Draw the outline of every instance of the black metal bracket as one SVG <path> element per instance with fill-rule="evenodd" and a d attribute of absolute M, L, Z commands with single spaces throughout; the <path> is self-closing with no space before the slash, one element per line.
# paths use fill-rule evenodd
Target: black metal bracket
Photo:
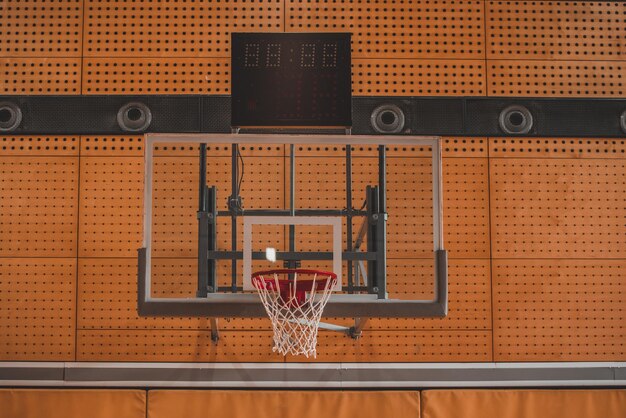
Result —
<path fill-rule="evenodd" d="M 198 286 L 196 296 L 199 298 L 206 298 L 209 293 L 213 293 L 217 291 L 216 273 L 216 260 L 208 258 L 208 252 L 216 250 L 216 218 L 217 214 L 216 197 L 217 190 L 215 186 L 209 188 L 206 184 L 206 163 L 207 159 L 206 148 L 206 144 L 201 144 L 200 149 L 199 178 L 199 209 L 197 213 L 198 225 Z M 219 340 L 219 331 L 217 318 L 213 317 L 210 319 L 211 329 L 211 341 L 216 344 Z"/>
<path fill-rule="evenodd" d="M 218 343 L 220 338 L 219 331 L 218 322 L 218 318 L 214 317 L 213 316 L 210 320 L 211 330 L 211 338 L 212 342 L 216 344 Z"/>
<path fill-rule="evenodd" d="M 347 335 L 353 339 L 357 340 L 358 339 L 362 337 L 363 330 L 366 324 L 369 320 L 370 319 L 366 317 L 364 318 L 355 318 L 355 325 L 349 328 L 347 332 Z"/>
<path fill-rule="evenodd" d="M 199 208 L 197 213 L 198 225 L 198 282 L 197 297 L 207 297 L 208 293 L 212 293 L 216 291 L 216 261 L 208 258 L 208 252 L 216 250 L 216 218 L 217 214 L 216 197 L 217 190 L 215 186 L 209 188 L 206 184 L 207 154 L 206 144 L 200 144 L 199 167 Z"/>

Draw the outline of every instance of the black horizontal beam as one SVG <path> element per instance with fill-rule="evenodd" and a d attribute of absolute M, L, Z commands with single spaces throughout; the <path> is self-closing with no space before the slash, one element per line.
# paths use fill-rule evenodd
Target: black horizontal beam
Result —
<path fill-rule="evenodd" d="M 412 135 L 484 136 L 513 136 L 501 130 L 498 121 L 501 110 L 513 105 L 525 106 L 532 113 L 534 121 L 533 127 L 528 133 L 518 136 L 535 137 L 624 137 L 625 133 L 620 123 L 620 118 L 626 109 L 626 99 L 557 98 L 435 97 L 413 97 L 409 98 L 393 97 L 354 97 L 352 102 L 353 124 L 353 134 L 377 134 L 372 125 L 371 119 L 373 110 L 384 104 L 392 104 L 401 109 L 405 117 L 405 125 L 399 134 Z M 117 123 L 117 111 L 128 102 L 141 102 L 147 105 L 152 115 L 152 120 L 146 132 L 176 133 L 230 133 L 231 103 L 229 96 L 110 95 L 106 96 L 0 96 L 0 101 L 18 105 L 22 114 L 21 124 L 13 131 L 0 134 L 48 135 L 53 134 L 80 135 L 119 134 L 125 133 Z"/>

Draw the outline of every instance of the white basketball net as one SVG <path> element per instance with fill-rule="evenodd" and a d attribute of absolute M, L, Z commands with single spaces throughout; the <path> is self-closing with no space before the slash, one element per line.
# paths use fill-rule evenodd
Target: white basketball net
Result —
<path fill-rule="evenodd" d="M 298 274 L 294 274 L 293 281 L 285 301 L 281 295 L 278 274 L 273 273 L 273 283 L 267 283 L 267 277 L 259 276 L 253 277 L 253 283 L 256 288 L 272 324 L 274 335 L 274 344 L 273 351 L 285 355 L 290 354 L 316 358 L 317 333 L 323 310 L 329 299 L 336 282 L 336 278 L 326 276 L 322 279 L 327 279 L 323 288 L 316 289 L 316 280 L 320 280 L 317 275 L 313 275 L 312 291 L 308 292 L 304 300 L 298 303 L 296 297 Z"/>

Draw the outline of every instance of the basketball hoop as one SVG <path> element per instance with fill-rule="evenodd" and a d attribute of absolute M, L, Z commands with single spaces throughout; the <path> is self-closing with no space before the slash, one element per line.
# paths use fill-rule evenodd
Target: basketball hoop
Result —
<path fill-rule="evenodd" d="M 257 290 L 268 315 L 272 323 L 274 334 L 274 344 L 273 351 L 277 351 L 283 355 L 290 354 L 316 357 L 317 334 L 323 310 L 329 299 L 337 279 L 337 275 L 331 272 L 301 269 L 277 269 L 266 271 L 257 272 L 252 275 L 252 283 Z"/>

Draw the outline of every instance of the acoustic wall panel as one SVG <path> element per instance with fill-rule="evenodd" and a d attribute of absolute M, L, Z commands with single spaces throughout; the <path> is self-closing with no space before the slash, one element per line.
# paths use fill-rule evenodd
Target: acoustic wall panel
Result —
<path fill-rule="evenodd" d="M 70 361 L 74 359 L 75 353 L 76 279 L 76 258 L 0 258 L 0 360 L 11 361 L 37 360 L 42 361 Z"/>
<path fill-rule="evenodd" d="M 0 56 L 0 94 L 9 95 L 76 95 L 81 93 L 81 58 L 4 58 Z"/>
<path fill-rule="evenodd" d="M 22 1 L 7 0 L 0 11 L 0 95 L 230 94 L 230 33 L 234 31 L 348 31 L 353 33 L 353 92 L 359 96 L 471 96 L 624 98 L 625 3 L 593 1 L 418 0 L 413 2 L 264 0 L 224 2 L 187 0 L 154 2 L 100 0 Z M 450 315 L 444 319 L 412 320 L 371 320 L 361 342 L 323 331 L 320 341 L 320 361 L 483 361 L 624 360 L 621 274 L 625 248 L 624 138 L 575 138 L 606 126 L 611 136 L 619 133 L 620 102 L 606 102 L 587 111 L 576 109 L 574 122 L 569 101 L 536 106 L 537 132 L 575 136 L 571 138 L 444 138 L 445 242 L 450 251 Z M 82 136 L 51 136 L 42 130 L 55 124 L 34 124 L 40 108 L 16 100 L 24 110 L 23 128 L 40 130 L 43 136 L 0 136 L 0 252 L 7 309 L 0 308 L 1 329 L 10 345 L 1 350 L 7 360 L 78 360 L 265 361 L 272 346 L 268 320 L 219 321 L 224 333 L 220 347 L 211 345 L 206 319 L 138 318 L 135 308 L 135 251 L 140 241 L 142 136 Z M 181 216 L 191 214 L 190 221 L 162 225 L 161 259 L 156 260 L 154 293 L 158 296 L 188 296 L 194 293 L 195 256 L 193 242 L 176 242 L 177 232 L 195 232 L 195 192 L 197 149 L 168 147 L 155 153 L 179 166 L 160 191 L 182 202 Z M 429 266 L 390 258 L 389 273 L 398 279 L 393 292 L 431 292 L 423 277 L 414 277 L 413 270 Z M 175 114 L 154 97 L 154 129 L 200 125 L 180 116 L 200 114 L 193 98 Z M 439 100 L 437 110 L 428 112 L 431 101 L 406 107 L 409 128 L 428 129 L 430 118 L 445 119 L 447 102 Z M 228 98 L 203 101 L 204 128 L 228 131 Z M 285 150 L 242 150 L 260 171 L 269 158 L 284 159 Z M 81 104 L 77 102 L 53 112 L 69 130 Z M 115 127 L 114 111 L 119 104 L 102 99 L 106 119 L 93 127 Z M 250 192 L 260 199 L 272 191 L 253 175 Z M 450 105 L 450 115 L 477 115 L 470 98 L 468 108 Z M 450 118 L 451 132 L 463 131 L 457 116 Z M 211 149 L 211 153 L 230 160 L 230 149 Z M 499 133 L 494 117 L 487 117 L 495 136 Z M 560 131 L 552 121 L 569 121 Z M 284 171 L 272 173 L 272 178 L 285 179 Z M 73 349 L 78 326 L 80 348 Z M 227 277 L 230 267 L 221 264 L 220 271 Z M 349 318 L 330 321 L 350 325 Z M 45 281 L 47 294 L 36 287 Z M 214 181 L 226 184 L 218 172 Z M 273 194 L 269 200 L 285 203 Z M 342 194 L 331 188 L 328 196 Z M 400 149 L 393 157 L 406 157 Z M 495 344 L 492 349 L 492 315 Z M 332 155 L 320 153 L 320 161 Z"/>
<path fill-rule="evenodd" d="M 272 331 L 221 331 L 219 345 L 211 341 L 210 331 L 200 330 L 177 331 L 161 330 L 86 330 L 78 332 L 77 361 L 157 361 L 180 362 L 280 362 L 284 361 L 283 357 L 272 352 Z"/>
<path fill-rule="evenodd" d="M 493 1 L 489 0 L 485 2 L 486 12 L 486 27 L 487 59 L 547 59 L 556 61 L 563 60 L 624 60 L 626 56 L 626 38 L 623 33 L 626 16 L 626 4 L 618 1 Z"/>
<path fill-rule="evenodd" d="M 136 259 L 128 258 L 108 258 L 104 259 L 80 258 L 78 266 L 78 328 L 82 330 L 121 329 L 166 329 L 173 328 L 210 330 L 210 322 L 208 318 L 177 318 L 139 317 L 137 313 L 137 285 L 136 281 L 137 263 Z M 181 275 L 170 275 L 166 283 L 157 280 L 154 284 L 156 297 L 161 296 L 169 296 L 174 297 L 174 293 L 170 288 L 175 287 L 193 291 L 197 287 L 195 283 L 176 282 L 176 277 L 185 277 Z M 193 270 L 189 269 L 186 273 L 193 274 Z M 166 291 L 166 295 L 161 294 L 164 287 Z"/>
<path fill-rule="evenodd" d="M 128 136 L 112 136 L 82 136 L 80 142 L 80 153 L 81 157 L 90 157 L 88 156 L 103 157 L 105 156 L 112 157 L 122 156 L 127 157 L 143 157 L 144 150 L 143 143 L 143 136 L 138 135 Z"/>
<path fill-rule="evenodd" d="M 491 157 L 498 158 L 549 158 L 572 159 L 626 159 L 626 140 L 622 139 L 582 138 L 493 138 L 489 144 L 489 153 Z"/>
<path fill-rule="evenodd" d="M 521 97 L 585 97 L 608 98 L 623 98 L 626 94 L 626 63 L 611 61 L 574 61 L 520 60 L 487 60 L 487 95 L 492 96 Z"/>
<path fill-rule="evenodd" d="M 79 257 L 134 257 L 137 249 L 141 246 L 143 210 L 143 182 L 144 174 L 142 157 L 107 157 L 81 157 L 80 178 L 79 248 Z"/>
<path fill-rule="evenodd" d="M 282 362 L 285 358 L 272 352 L 272 331 L 222 331 L 220 342 L 216 345 L 211 342 L 209 331 L 148 331 L 112 330 L 108 331 L 79 331 L 78 344 L 78 361 L 185 361 L 207 362 Z M 319 337 L 317 361 L 326 362 L 351 361 L 355 362 L 364 361 L 381 362 L 408 361 L 489 361 L 491 357 L 491 336 L 490 332 L 428 331 L 421 332 L 413 331 L 370 331 L 357 341 L 336 333 L 322 332 Z M 307 359 L 287 357 L 287 361 L 303 362 Z"/>
<path fill-rule="evenodd" d="M 626 284 L 624 280 L 625 260 L 545 260 L 493 260 L 494 354 L 496 361 L 611 361 L 626 357 Z"/>
<path fill-rule="evenodd" d="M 80 258 L 78 268 L 78 330 L 153 329 L 170 329 L 211 330 L 210 322 L 207 318 L 171 317 L 140 317 L 137 312 L 137 260 L 129 258 Z M 152 294 L 155 298 L 164 297 L 182 298 L 195 296 L 197 283 L 194 277 L 197 273 L 197 263 L 195 259 L 168 259 L 161 258 L 154 261 L 153 266 L 154 271 L 152 287 Z M 267 318 L 221 318 L 219 322 L 219 328 L 227 330 L 235 329 L 244 330 L 269 330 L 272 326 Z M 230 266 L 226 263 L 221 263 L 218 271 L 223 285 L 229 285 Z"/>
<path fill-rule="evenodd" d="M 82 94 L 210 94 L 217 95 L 230 94 L 230 58 L 204 58 L 200 59 L 184 58 L 137 58 L 133 56 L 128 58 L 85 58 L 83 65 L 83 77 Z"/>
<path fill-rule="evenodd" d="M 3 152 L 0 156 L 0 224 L 0 257 L 69 257 L 76 256 L 76 239 L 78 207 L 78 157 L 6 156 Z"/>
<path fill-rule="evenodd" d="M 428 158 L 407 158 L 397 157 L 387 159 L 387 195 L 388 201 L 387 210 L 391 215 L 387 221 L 387 232 L 391 238 L 388 242 L 387 253 L 389 258 L 411 258 L 416 257 L 432 259 L 432 224 L 432 201 L 428 198 L 432 191 L 429 175 L 432 170 L 432 165 Z M 368 172 L 370 176 L 375 176 L 375 172 L 370 171 L 368 162 L 360 162 L 364 167 L 354 166 L 355 176 L 364 171 Z M 376 179 L 370 179 L 371 185 Z M 364 190 L 365 184 L 360 190 Z"/>
<path fill-rule="evenodd" d="M 385 1 L 348 1 L 336 0 L 324 1 L 316 0 L 310 1 L 286 0 L 286 32 L 351 32 L 353 36 L 352 44 L 353 58 L 375 58 L 379 59 L 402 58 L 434 58 L 479 59 L 484 58 L 484 2 L 480 0 L 426 0 L 389 2 Z"/>
<path fill-rule="evenodd" d="M 489 194 L 488 161 L 482 158 L 445 158 L 443 168 L 444 220 L 444 243 L 449 252 L 449 258 L 486 258 L 490 257 L 489 214 Z"/>
<path fill-rule="evenodd" d="M 365 332 L 376 330 L 402 329 L 407 330 L 491 330 L 492 325 L 491 316 L 491 293 L 490 260 L 449 259 L 449 308 L 448 315 L 444 318 L 421 319 L 405 318 L 394 319 L 390 318 L 373 318 L 368 322 Z M 393 280 L 397 283 L 407 283 L 407 287 L 415 294 L 417 285 L 420 284 L 419 288 L 424 294 L 424 298 L 432 297 L 432 281 L 417 282 L 420 278 L 415 273 L 420 266 L 416 266 L 409 260 L 388 260 L 388 267 L 395 275 Z M 394 287 L 390 285 L 389 292 L 393 291 Z"/>
<path fill-rule="evenodd" d="M 486 95 L 486 75 L 485 62 L 480 60 L 431 60 L 399 59 L 354 59 L 352 73 L 352 95 L 357 96 L 481 96 Z"/>
<path fill-rule="evenodd" d="M 392 331 L 366 331 L 361 338 L 355 341 L 337 333 L 323 332 L 318 335 L 317 361 L 322 362 L 476 362 L 492 360 L 492 346 L 491 333 L 487 331 L 443 331 L 439 330 L 427 331 Z M 290 356 L 285 359 L 289 362 L 301 362 L 307 359 Z"/>
<path fill-rule="evenodd" d="M 474 138 L 443 137 L 442 152 L 443 157 L 459 157 L 463 158 L 474 157 L 488 157 L 489 143 L 487 139 L 478 137 Z"/>
<path fill-rule="evenodd" d="M 117 0 L 85 0 L 84 57 L 176 57 L 180 58 L 201 57 L 220 57 L 225 58 L 230 56 L 230 32 L 283 32 L 284 4 L 282 0 L 226 1 L 213 0 L 198 2 L 191 0 L 168 0 L 156 3 L 150 2 L 133 1 L 122 7 Z"/>
<path fill-rule="evenodd" d="M 626 187 L 626 160 L 604 159 L 538 159 L 494 158 L 490 160 L 492 249 L 494 258 L 589 258 L 600 259 L 623 258 L 626 251 L 626 228 L 624 221 L 626 202 L 624 191 Z"/>
<path fill-rule="evenodd" d="M 14 136 L 0 136 L 0 156 L 4 157 L 11 156 L 79 156 L 79 137 L 75 136 L 56 136 L 52 135 L 42 136 L 30 136 L 16 135 Z"/>
<path fill-rule="evenodd" d="M 82 53 L 82 38 L 83 2 L 79 0 L 37 1 L 4 0 L 0 9 L 2 21 L 0 24 L 0 57 L 41 57 L 45 58 L 54 57 L 80 57 Z"/>

